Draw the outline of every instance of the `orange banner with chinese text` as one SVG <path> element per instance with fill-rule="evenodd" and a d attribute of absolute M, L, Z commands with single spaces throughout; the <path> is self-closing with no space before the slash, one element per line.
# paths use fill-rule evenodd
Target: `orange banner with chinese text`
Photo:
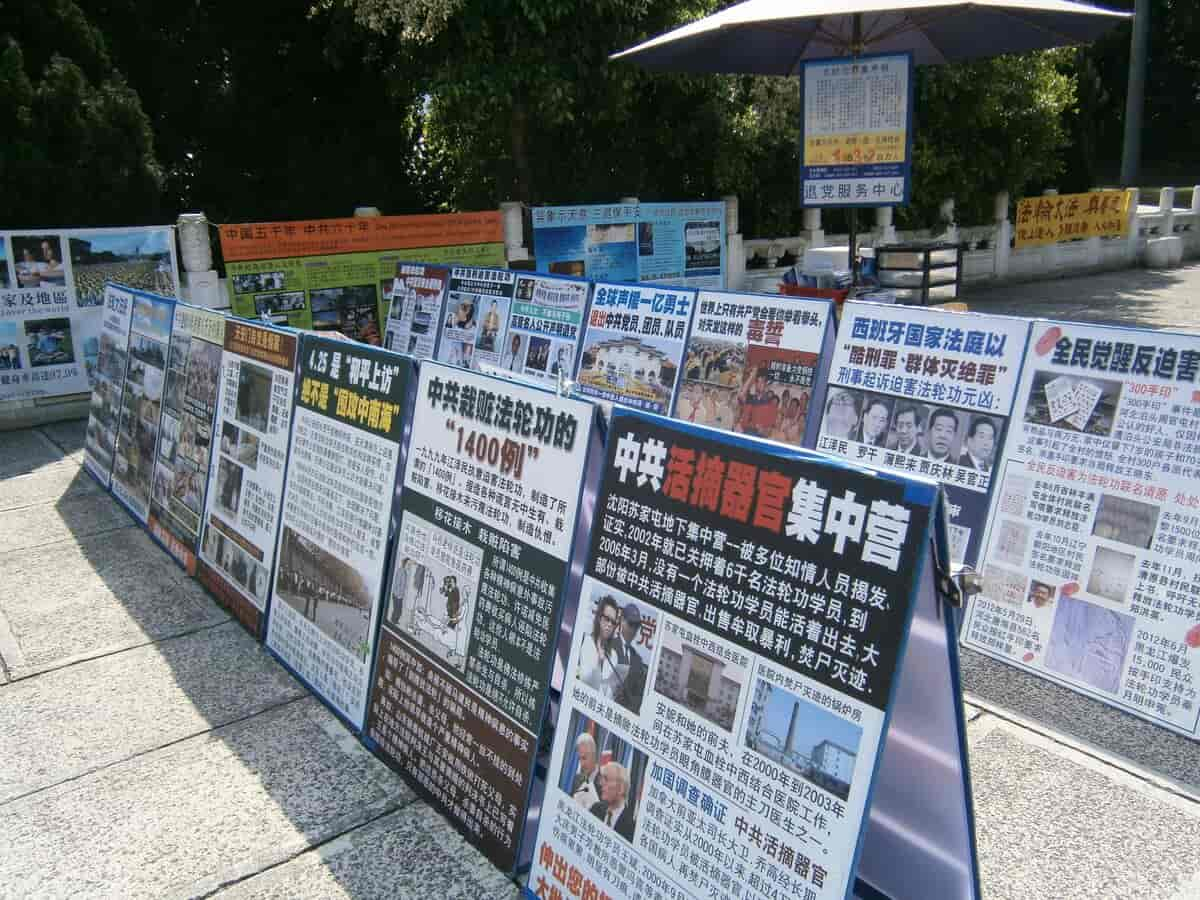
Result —
<path fill-rule="evenodd" d="M 1129 223 L 1128 208 L 1130 193 L 1123 191 L 1097 191 L 1081 194 L 1057 195 L 1021 199 L 1018 203 L 1015 231 L 1015 244 L 1016 248 L 1038 246 L 1084 238 L 1127 236 Z"/>
<path fill-rule="evenodd" d="M 288 222 L 233 224 L 221 226 L 219 230 L 223 256 L 226 262 L 323 255 L 479 244 L 502 243 L 504 239 L 501 213 L 497 210 L 468 213 L 343 218 Z"/>

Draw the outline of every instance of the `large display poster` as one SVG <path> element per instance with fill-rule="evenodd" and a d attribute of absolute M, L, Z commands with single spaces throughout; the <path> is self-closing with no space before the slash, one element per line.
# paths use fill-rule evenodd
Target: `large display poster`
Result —
<path fill-rule="evenodd" d="M 437 361 L 464 368 L 478 370 L 481 363 L 500 367 L 504 351 L 517 276 L 514 271 L 468 267 L 455 267 L 451 270 L 444 315 L 442 333 L 437 352 Z"/>
<path fill-rule="evenodd" d="M 133 294 L 127 358 L 127 370 L 120 411 L 112 474 L 111 488 L 114 494 L 143 525 L 147 523 L 154 473 L 175 301 L 136 290 Z"/>
<path fill-rule="evenodd" d="M 336 331 L 360 342 L 381 345 L 397 275 L 405 262 L 505 266 L 502 219 L 498 211 L 459 214 L 375 217 L 221 226 L 220 237 L 230 285 L 232 311 L 237 315 L 305 329 Z"/>
<path fill-rule="evenodd" d="M 526 895 L 660 898 L 849 897 L 870 795 L 939 495 L 934 485 L 861 470 L 775 445 L 619 409 L 614 412 L 567 675 Z M 653 636 L 654 652 L 644 650 L 645 637 Z"/>
<path fill-rule="evenodd" d="M 358 730 L 363 727 L 389 538 L 392 498 L 399 465 L 413 366 L 411 359 L 338 340 L 305 336 L 300 343 L 299 394 L 293 420 L 273 588 L 273 601 L 266 639 L 266 645 Z"/>
<path fill-rule="evenodd" d="M 982 592 L 970 603 L 963 628 L 964 644 L 1180 733 L 1198 737 L 1200 662 L 1200 495 L 1196 436 L 1200 423 L 1200 337 L 1175 333 L 1036 321 L 1011 427 L 998 470 L 998 492 L 987 530 Z"/>
<path fill-rule="evenodd" d="M 196 573 L 196 553 L 204 510 L 212 447 L 214 416 L 217 408 L 226 317 L 218 312 L 177 302 L 171 332 L 156 463 L 148 524 L 150 532 L 191 576 Z"/>
<path fill-rule="evenodd" d="M 267 605 L 284 483 L 288 438 L 294 399 L 293 383 L 298 339 L 295 334 L 230 318 L 225 325 L 219 404 L 213 430 L 216 446 L 211 454 L 198 573 L 199 580 L 256 636 L 260 636 Z"/>
<path fill-rule="evenodd" d="M 0 232 L 0 401 L 87 392 L 96 375 L 102 326 L 105 282 L 112 280 L 130 288 L 147 290 L 169 298 L 179 295 L 173 229 L 166 227 Z"/>
<path fill-rule="evenodd" d="M 600 283 L 595 285 L 576 376 L 580 393 L 611 403 L 621 403 L 640 409 L 666 415 L 672 410 L 690 322 L 696 303 L 696 291 L 643 285 Z"/>
<path fill-rule="evenodd" d="M 976 566 L 980 557 L 996 461 L 1009 424 L 1029 331 L 1027 320 L 850 301 L 845 304 L 829 374 L 829 385 L 816 448 L 858 462 L 927 476 L 941 482 L 946 490 L 952 562 Z"/>
<path fill-rule="evenodd" d="M 507 371 L 541 379 L 556 380 L 561 376 L 568 378 L 573 374 L 589 298 L 590 285 L 587 280 L 521 273 L 517 276 L 507 333 L 504 339 L 499 367 Z"/>
<path fill-rule="evenodd" d="M 390 285 L 384 284 L 383 295 L 389 307 L 384 339 L 384 347 L 420 359 L 433 359 L 444 314 L 449 271 L 446 267 L 414 263 L 398 262 Z"/>
<path fill-rule="evenodd" d="M 810 413 L 820 370 L 820 358 L 832 337 L 832 303 L 828 300 L 701 290 L 687 348 L 674 416 L 681 420 L 801 446 L 809 429 Z"/>
<path fill-rule="evenodd" d="M 534 245 L 538 271 L 587 278 L 597 281 L 652 282 L 682 286 L 718 289 L 724 287 L 725 257 L 725 204 L 720 202 L 685 202 L 677 203 L 637 203 L 533 208 Z"/>
<path fill-rule="evenodd" d="M 407 777 L 499 867 L 512 872 L 520 852 L 549 688 L 594 413 L 592 405 L 537 388 L 427 362 L 421 366 L 400 507 L 400 515 L 365 736 L 397 764 Z"/>
<path fill-rule="evenodd" d="M 912 161 L 912 115 L 914 84 L 912 54 L 905 53 L 807 61 L 802 67 L 802 133 L 801 196 L 803 206 L 891 206 L 907 204 L 909 198 Z"/>
<path fill-rule="evenodd" d="M 107 488 L 110 484 L 114 453 L 127 371 L 127 355 L 134 294 L 118 285 L 109 284 L 105 286 L 102 310 L 101 330 L 98 338 L 97 365 L 90 401 L 84 451 L 84 467 Z"/>

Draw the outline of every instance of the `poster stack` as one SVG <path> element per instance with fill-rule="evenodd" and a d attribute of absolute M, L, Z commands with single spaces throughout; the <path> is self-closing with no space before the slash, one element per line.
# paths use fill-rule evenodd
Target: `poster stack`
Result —
<path fill-rule="evenodd" d="M 391 527 L 392 497 L 399 469 L 413 369 L 412 359 L 353 343 L 307 335 L 300 342 L 299 393 L 293 419 L 270 614 L 266 645 L 360 732 L 364 721 Z"/>
<path fill-rule="evenodd" d="M 423 363 L 418 380 L 390 579 L 364 736 L 501 869 L 512 873 L 520 856 L 563 609 L 583 479 L 593 435 L 593 406 L 534 387 L 432 363 Z"/>
<path fill-rule="evenodd" d="M 127 371 L 128 344 L 133 302 L 133 292 L 115 284 L 107 284 L 104 289 L 101 328 L 97 341 L 97 366 L 90 401 L 84 451 L 84 466 L 106 489 L 110 486 L 113 463 Z"/>
<path fill-rule="evenodd" d="M 726 259 L 726 211 L 724 202 L 683 202 L 679 203 L 625 203 L 561 207 L 538 207 L 532 211 L 535 254 L 539 271 L 587 278 L 597 281 L 642 282 L 721 290 L 725 285 Z"/>
<path fill-rule="evenodd" d="M 771 439 L 797 446 L 810 446 L 819 414 L 824 393 L 824 386 L 833 344 L 833 308 L 830 300 L 701 290 L 697 299 L 697 309 L 687 347 L 675 416 L 683 421 Z"/>
<path fill-rule="evenodd" d="M 457 214 L 352 218 L 221 226 L 219 234 L 231 292 L 231 308 L 236 315 L 308 330 L 335 331 L 357 341 L 381 346 L 398 278 L 403 289 L 406 264 L 412 261 L 474 265 L 505 265 L 502 222 L 499 211 Z M 432 313 L 425 300 L 421 310 Z"/>
<path fill-rule="evenodd" d="M 617 408 L 613 416 L 590 544 L 527 896 L 575 895 L 648 898 L 849 897 L 893 695 L 922 576 L 928 577 L 928 548 L 940 498 L 936 485 L 850 467 L 784 447 Z"/>
<path fill-rule="evenodd" d="M 829 387 L 816 448 L 859 463 L 927 476 L 942 482 L 947 494 L 951 562 L 977 567 L 991 498 L 995 463 L 1010 419 L 1029 331 L 1028 320 L 850 301 L 845 305 L 829 375 Z"/>
<path fill-rule="evenodd" d="M 88 392 L 98 372 L 101 334 L 105 332 L 105 284 L 110 281 L 170 298 L 179 295 L 173 229 L 165 226 L 150 228 L 120 228 L 80 230 L 0 232 L 0 401 L 57 396 Z"/>
<path fill-rule="evenodd" d="M 963 632 L 965 645 L 1181 734 L 1199 737 L 1200 635 L 1200 490 L 1196 436 L 1200 427 L 1200 337 L 1178 333 L 1035 321 L 1029 357 L 1022 376 L 1014 418 L 998 470 L 998 492 L 987 531 L 982 591 L 969 606 Z"/>
<path fill-rule="evenodd" d="M 683 362 L 689 326 L 696 305 L 696 291 L 646 285 L 601 282 L 595 285 L 576 376 L 580 393 L 609 404 L 616 403 L 663 415 L 671 414 Z"/>
<path fill-rule="evenodd" d="M 220 313 L 177 301 L 171 333 L 153 490 L 150 504 L 148 526 L 150 533 L 190 575 L 196 575 L 196 554 L 204 511 L 213 442 L 213 424 L 218 401 L 226 316 Z"/>
<path fill-rule="evenodd" d="M 431 359 L 435 353 L 445 308 L 449 268 L 417 262 L 397 264 L 390 288 L 384 290 L 390 305 L 387 318 L 383 347 L 419 359 Z"/>
<path fill-rule="evenodd" d="M 220 399 L 213 430 L 215 446 L 211 455 L 198 578 L 256 637 L 262 637 L 274 559 L 287 459 L 288 438 L 294 400 L 294 377 L 298 339 L 297 334 L 230 318 L 225 324 L 221 369 Z"/>

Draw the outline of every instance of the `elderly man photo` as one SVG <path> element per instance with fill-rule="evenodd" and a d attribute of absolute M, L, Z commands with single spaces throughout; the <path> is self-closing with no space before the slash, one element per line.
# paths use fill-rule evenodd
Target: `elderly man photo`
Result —
<path fill-rule="evenodd" d="M 630 785 L 628 772 L 624 766 L 614 762 L 602 766 L 600 772 L 600 800 L 591 807 L 591 813 L 614 830 L 632 844 L 636 824 L 633 811 L 627 804 Z"/>
<path fill-rule="evenodd" d="M 589 810 L 599 801 L 599 773 L 597 769 L 597 746 L 591 734 L 585 732 L 580 734 L 575 743 L 578 760 L 578 768 L 572 781 L 570 794 L 578 805 Z"/>

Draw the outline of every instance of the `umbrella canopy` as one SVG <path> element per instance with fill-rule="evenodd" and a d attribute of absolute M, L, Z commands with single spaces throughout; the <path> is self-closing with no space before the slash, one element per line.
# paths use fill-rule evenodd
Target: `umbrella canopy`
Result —
<path fill-rule="evenodd" d="M 611 59 L 632 61 L 646 68 L 670 71 L 796 75 L 804 60 L 878 53 L 913 52 L 915 64 L 932 64 L 1090 42 L 1131 14 L 1066 0 L 812 0 L 745 0 L 719 12 L 612 55 Z M 856 16 L 862 40 L 854 41 Z"/>

